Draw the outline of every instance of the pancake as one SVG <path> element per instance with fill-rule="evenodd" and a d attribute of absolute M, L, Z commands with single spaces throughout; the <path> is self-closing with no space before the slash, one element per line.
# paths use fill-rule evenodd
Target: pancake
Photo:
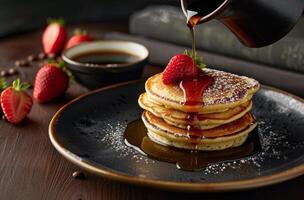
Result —
<path fill-rule="evenodd" d="M 218 127 L 206 130 L 196 130 L 190 135 L 193 137 L 189 137 L 189 131 L 186 129 L 182 129 L 175 126 L 170 125 L 167 123 L 161 118 L 157 117 L 148 111 L 144 111 L 142 118 L 143 118 L 145 124 L 148 129 L 153 129 L 160 130 L 166 134 L 174 135 L 175 137 L 188 139 L 191 138 L 213 138 L 226 136 L 235 134 L 238 132 L 243 130 L 253 123 L 255 123 L 255 120 L 251 113 L 248 113 L 241 118 L 230 123 L 219 126 Z"/>
<path fill-rule="evenodd" d="M 256 93 L 260 86 L 258 82 L 254 79 L 225 72 L 211 69 L 204 69 L 204 73 L 209 76 L 213 78 L 213 83 L 205 90 L 203 94 L 200 102 L 196 105 L 185 105 L 185 101 L 183 92 L 179 85 L 174 84 L 168 85 L 163 84 L 162 79 L 162 73 L 157 74 L 149 78 L 146 82 L 145 87 L 148 97 L 151 101 L 169 108 L 187 113 L 189 112 L 206 113 L 214 113 L 223 112 L 235 107 L 238 107 L 246 102 L 250 101 L 254 93 Z"/>
<path fill-rule="evenodd" d="M 175 141 L 158 134 L 158 133 L 152 131 L 148 131 L 148 136 L 152 141 L 161 145 L 167 146 L 171 146 L 177 148 L 192 150 L 209 151 L 217 151 L 240 146 L 247 140 L 248 136 L 248 135 L 254 128 L 249 127 L 248 129 L 237 135 L 230 136 L 217 138 L 215 139 L 209 139 L 197 141 L 197 143 L 193 143 L 190 141 Z"/>
<path fill-rule="evenodd" d="M 249 113 L 237 120 L 228 124 L 223 125 L 213 129 L 202 131 L 201 136 L 197 135 L 195 137 L 189 137 L 188 131 L 168 124 L 162 119 L 155 116 L 151 113 L 147 111 L 144 111 L 142 118 L 143 121 L 148 130 L 148 135 L 150 139 L 157 143 L 164 145 L 173 146 L 178 148 L 209 151 L 220 150 L 232 147 L 236 147 L 241 145 L 245 142 L 247 138 L 249 133 L 256 127 L 256 123 L 254 117 Z"/>
<path fill-rule="evenodd" d="M 152 113 L 156 116 L 163 119 L 169 124 L 185 129 L 188 125 L 192 125 L 203 130 L 212 128 L 231 122 L 240 118 L 246 114 L 247 112 L 251 110 L 252 106 L 252 101 L 246 102 L 237 107 L 229 109 L 227 111 L 220 113 L 198 114 L 185 113 L 181 111 L 170 109 L 163 106 L 150 101 L 146 93 L 140 95 L 138 102 L 143 109 L 148 111 Z"/>

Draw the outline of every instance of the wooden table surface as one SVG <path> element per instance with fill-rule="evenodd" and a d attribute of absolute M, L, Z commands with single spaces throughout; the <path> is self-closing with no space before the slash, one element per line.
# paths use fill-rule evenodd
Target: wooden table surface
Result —
<path fill-rule="evenodd" d="M 48 125 L 51 118 L 56 111 L 65 103 L 75 97 L 86 92 L 88 90 L 75 83 L 73 83 L 64 97 L 52 103 L 42 105 L 35 103 L 29 116 L 21 125 L 14 126 L 4 121 L 0 121 L 0 199 L 8 200 L 29 199 L 73 199 L 77 200 L 84 199 L 162 199 L 166 200 L 171 199 L 262 199 L 304 199 L 304 176 L 277 185 L 245 191 L 213 194 L 199 193 L 195 194 L 177 193 L 123 184 L 102 178 L 96 176 L 85 172 L 87 178 L 83 180 L 72 178 L 73 171 L 81 170 L 62 157 L 52 146 L 48 137 Z M 15 61 L 26 58 L 29 54 L 41 52 L 40 39 L 41 31 L 16 36 L 9 37 L 0 40 L 0 69 L 7 69 L 13 66 Z M 79 27 L 85 28 L 97 38 L 102 38 L 103 33 L 110 31 L 127 31 L 127 23 L 117 22 L 79 25 Z M 33 82 L 34 75 L 38 68 L 38 65 L 25 68 L 17 68 L 20 72 L 21 79 Z M 148 76 L 162 70 L 158 67 L 146 66 L 144 76 Z M 69 27 L 71 31 L 75 26 Z"/>

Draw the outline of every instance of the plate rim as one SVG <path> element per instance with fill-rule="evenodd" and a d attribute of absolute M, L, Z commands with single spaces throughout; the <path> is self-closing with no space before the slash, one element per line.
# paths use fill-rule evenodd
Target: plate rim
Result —
<path fill-rule="evenodd" d="M 164 181 L 160 180 L 149 179 L 127 175 L 101 166 L 94 165 L 94 164 L 84 160 L 61 145 L 56 136 L 55 126 L 58 119 L 62 112 L 70 105 L 86 97 L 100 92 L 133 84 L 145 81 L 143 80 L 136 80 L 112 85 L 91 91 L 79 96 L 65 104 L 56 112 L 50 121 L 48 131 L 50 140 L 55 149 L 64 157 L 71 162 L 85 170 L 105 178 L 116 181 L 131 184 L 150 187 L 175 191 L 196 192 L 217 192 L 241 190 L 261 187 L 283 182 L 302 175 L 304 174 L 304 163 L 289 169 L 282 172 L 250 179 L 246 179 L 237 181 L 211 182 L 202 182 L 198 183 L 188 182 Z M 304 103 L 304 99 L 282 90 L 270 86 L 262 85 L 261 88 L 271 90 L 288 96 L 298 100 Z"/>

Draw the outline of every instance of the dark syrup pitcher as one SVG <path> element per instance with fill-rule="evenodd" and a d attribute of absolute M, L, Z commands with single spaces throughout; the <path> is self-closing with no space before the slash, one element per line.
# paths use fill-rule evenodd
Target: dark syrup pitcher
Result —
<path fill-rule="evenodd" d="M 262 47 L 273 43 L 285 36 L 295 25 L 303 12 L 304 6 L 304 0 L 224 0 L 181 0 L 182 9 L 188 20 L 194 22 L 194 25 L 202 23 L 213 19 L 217 19 L 230 29 L 238 38 L 242 43 L 249 47 Z"/>
<path fill-rule="evenodd" d="M 139 152 L 152 158 L 157 160 L 176 164 L 177 168 L 182 170 L 191 171 L 196 171 L 205 169 L 209 164 L 226 161 L 240 159 L 245 158 L 254 154 L 261 150 L 260 144 L 257 132 L 255 131 L 252 132 L 247 140 L 242 146 L 223 150 L 219 151 L 198 151 L 178 149 L 173 147 L 165 146 L 156 143 L 151 140 L 147 135 L 147 130 L 143 123 L 141 119 L 139 119 L 128 124 L 128 125 L 124 134 L 125 144 L 133 148 Z"/>

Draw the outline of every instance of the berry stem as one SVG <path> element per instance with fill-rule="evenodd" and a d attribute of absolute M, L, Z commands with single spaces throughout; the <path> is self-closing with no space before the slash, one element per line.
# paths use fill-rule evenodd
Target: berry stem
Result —
<path fill-rule="evenodd" d="M 30 87 L 31 85 L 28 83 L 22 83 L 19 78 L 14 81 L 13 80 L 12 88 L 15 89 L 13 90 L 17 92 L 24 91 Z"/>
<path fill-rule="evenodd" d="M 49 23 L 47 24 L 55 24 L 53 23 L 58 24 L 61 26 L 65 26 L 65 22 L 64 18 L 56 18 L 58 19 L 54 18 L 48 18 L 47 22 Z"/>

